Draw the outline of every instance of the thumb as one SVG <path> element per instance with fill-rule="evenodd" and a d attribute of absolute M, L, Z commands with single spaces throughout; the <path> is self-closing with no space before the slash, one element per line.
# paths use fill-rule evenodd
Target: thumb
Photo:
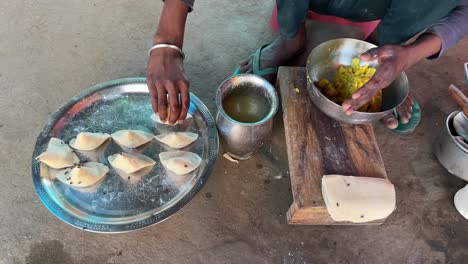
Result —
<path fill-rule="evenodd" d="M 398 51 L 397 45 L 384 45 L 382 46 L 370 49 L 361 55 L 360 57 L 362 61 L 374 61 L 374 60 L 383 58 L 393 56 L 396 51 Z"/>
<path fill-rule="evenodd" d="M 379 48 L 373 48 L 368 50 L 359 56 L 362 61 L 372 61 L 378 59 L 380 57 L 380 53 L 381 53 Z"/>

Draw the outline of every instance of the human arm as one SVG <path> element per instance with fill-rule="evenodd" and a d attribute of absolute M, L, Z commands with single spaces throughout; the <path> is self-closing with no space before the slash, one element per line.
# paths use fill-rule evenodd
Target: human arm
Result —
<path fill-rule="evenodd" d="M 160 119 L 164 121 L 168 120 L 170 124 L 174 124 L 177 120 L 181 120 L 185 119 L 189 106 L 189 83 L 184 71 L 183 57 L 177 50 L 169 48 L 160 48 L 152 51 L 148 60 L 147 73 L 147 83 L 154 112 L 159 114 Z M 174 45 L 182 49 L 183 43 L 185 26 L 187 15 L 191 7 L 184 2 L 177 0 L 165 0 L 159 23 L 158 29 L 153 39 L 153 44 L 169 44 Z M 167 108 L 169 104 L 170 110 L 170 117 L 167 116 Z"/>
<path fill-rule="evenodd" d="M 344 111 L 349 115 L 371 100 L 379 91 L 388 86 L 397 78 L 400 73 L 409 68 L 421 60 L 439 52 L 442 41 L 436 34 L 423 34 L 415 41 L 408 45 L 385 45 L 377 48 L 371 49 L 361 55 L 361 61 L 369 61 L 378 60 L 380 66 L 372 78 L 360 89 L 353 93 L 352 98 L 345 101 L 342 105 Z"/>
<path fill-rule="evenodd" d="M 407 69 L 425 58 L 432 59 L 439 57 L 445 50 L 455 45 L 461 39 L 468 34 L 468 0 L 460 0 L 458 6 L 445 16 L 435 23 L 412 43 L 408 45 L 385 45 L 376 49 L 372 49 L 362 55 L 361 58 L 364 62 L 378 59 L 380 66 L 371 80 L 359 90 L 353 94 L 352 99 L 348 100 L 343 103 L 343 108 L 347 114 L 350 114 L 361 106 L 368 102 L 377 92 L 391 84 L 401 72 Z"/>

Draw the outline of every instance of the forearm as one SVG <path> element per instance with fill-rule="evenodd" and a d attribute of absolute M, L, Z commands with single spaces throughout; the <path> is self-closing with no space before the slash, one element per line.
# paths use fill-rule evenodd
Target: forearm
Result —
<path fill-rule="evenodd" d="M 185 3 L 179 0 L 165 0 L 162 12 L 159 23 L 158 29 L 155 35 L 153 40 L 153 44 L 164 43 L 168 44 L 172 44 L 182 48 L 184 36 L 185 26 L 187 15 L 189 11 L 189 6 Z"/>
<path fill-rule="evenodd" d="M 406 69 L 412 66 L 418 62 L 433 55 L 438 53 L 440 51 L 442 44 L 442 40 L 438 35 L 432 34 L 424 34 L 420 36 L 414 41 L 410 44 L 405 46 L 406 53 L 408 62 Z"/>
<path fill-rule="evenodd" d="M 452 10 L 449 14 L 433 24 L 425 33 L 431 33 L 437 35 L 441 38 L 442 42 L 440 51 L 434 54 L 427 59 L 433 59 L 438 58 L 442 54 L 448 49 L 452 47 L 460 40 L 465 36 L 468 35 L 468 0 L 460 0 L 456 8 Z"/>

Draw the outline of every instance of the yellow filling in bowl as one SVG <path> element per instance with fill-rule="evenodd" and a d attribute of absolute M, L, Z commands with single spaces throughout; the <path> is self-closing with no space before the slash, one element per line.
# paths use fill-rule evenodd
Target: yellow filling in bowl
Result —
<path fill-rule="evenodd" d="M 335 103 L 341 105 L 346 99 L 350 99 L 353 93 L 359 89 L 367 83 L 375 73 L 376 69 L 368 66 L 360 66 L 360 60 L 357 58 L 353 58 L 350 66 L 340 66 L 337 70 L 333 82 L 323 78 L 316 84 L 326 96 Z M 358 109 L 360 112 L 377 112 L 381 111 L 382 99 L 382 91 L 379 91 L 376 96 L 374 96 L 370 102 Z"/>

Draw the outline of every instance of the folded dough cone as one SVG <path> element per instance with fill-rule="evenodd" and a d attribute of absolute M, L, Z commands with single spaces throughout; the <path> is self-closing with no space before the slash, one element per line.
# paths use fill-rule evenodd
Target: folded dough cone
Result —
<path fill-rule="evenodd" d="M 39 155 L 36 159 L 44 163 L 50 167 L 55 169 L 59 169 L 63 168 L 70 167 L 79 163 L 79 159 L 69 146 L 59 139 L 52 137 L 50 140 L 46 151 Z"/>
<path fill-rule="evenodd" d="M 159 114 L 155 113 L 153 113 L 150 117 L 152 120 L 158 123 L 164 124 L 168 124 L 168 123 L 167 119 L 166 122 L 162 122 L 159 116 Z M 192 116 L 190 113 L 189 113 L 187 113 L 185 120 L 186 120 L 193 117 Z M 167 116 L 171 115 L 170 114 L 170 110 L 168 107 Z M 181 122 L 179 119 L 176 124 Z"/>
<path fill-rule="evenodd" d="M 56 176 L 60 181 L 68 185 L 75 187 L 88 187 L 100 181 L 104 177 L 106 176 L 110 169 L 105 165 L 101 163 L 95 162 L 88 162 L 81 165 L 76 166 L 72 168 L 68 168 L 60 171 Z"/>
<path fill-rule="evenodd" d="M 122 146 L 129 148 L 136 148 L 142 145 L 147 143 L 153 139 L 154 135 L 150 133 L 144 131 L 138 130 L 121 130 L 116 132 L 111 135 L 114 140 L 119 144 Z"/>
<path fill-rule="evenodd" d="M 191 144 L 198 139 L 198 134 L 189 132 L 172 132 L 168 134 L 164 134 L 155 136 L 156 139 L 164 144 L 169 146 L 169 147 L 178 149 L 183 148 Z"/>
<path fill-rule="evenodd" d="M 78 134 L 76 138 L 72 139 L 69 143 L 70 146 L 75 149 L 85 151 L 93 150 L 97 148 L 101 145 L 108 139 L 112 136 L 110 134 L 104 133 L 103 133 L 82 132 Z"/>
<path fill-rule="evenodd" d="M 144 155 L 140 154 L 132 153 L 134 154 L 124 153 L 119 153 L 109 156 L 108 159 L 109 163 L 114 167 L 126 173 L 133 173 L 150 166 L 155 166 L 156 162 L 150 158 Z"/>
<path fill-rule="evenodd" d="M 161 152 L 159 155 L 161 162 L 166 168 L 175 173 L 179 175 L 184 175 L 191 172 L 196 169 L 200 166 L 202 160 L 199 155 L 195 153 L 184 151 L 172 151 L 170 152 Z"/>
<path fill-rule="evenodd" d="M 386 218 L 394 211 L 396 202 L 395 188 L 388 180 L 379 178 L 335 175 L 325 175 L 322 179 L 322 194 L 329 213 L 333 220 L 338 221 L 347 221 L 355 223 L 361 223 Z"/>

